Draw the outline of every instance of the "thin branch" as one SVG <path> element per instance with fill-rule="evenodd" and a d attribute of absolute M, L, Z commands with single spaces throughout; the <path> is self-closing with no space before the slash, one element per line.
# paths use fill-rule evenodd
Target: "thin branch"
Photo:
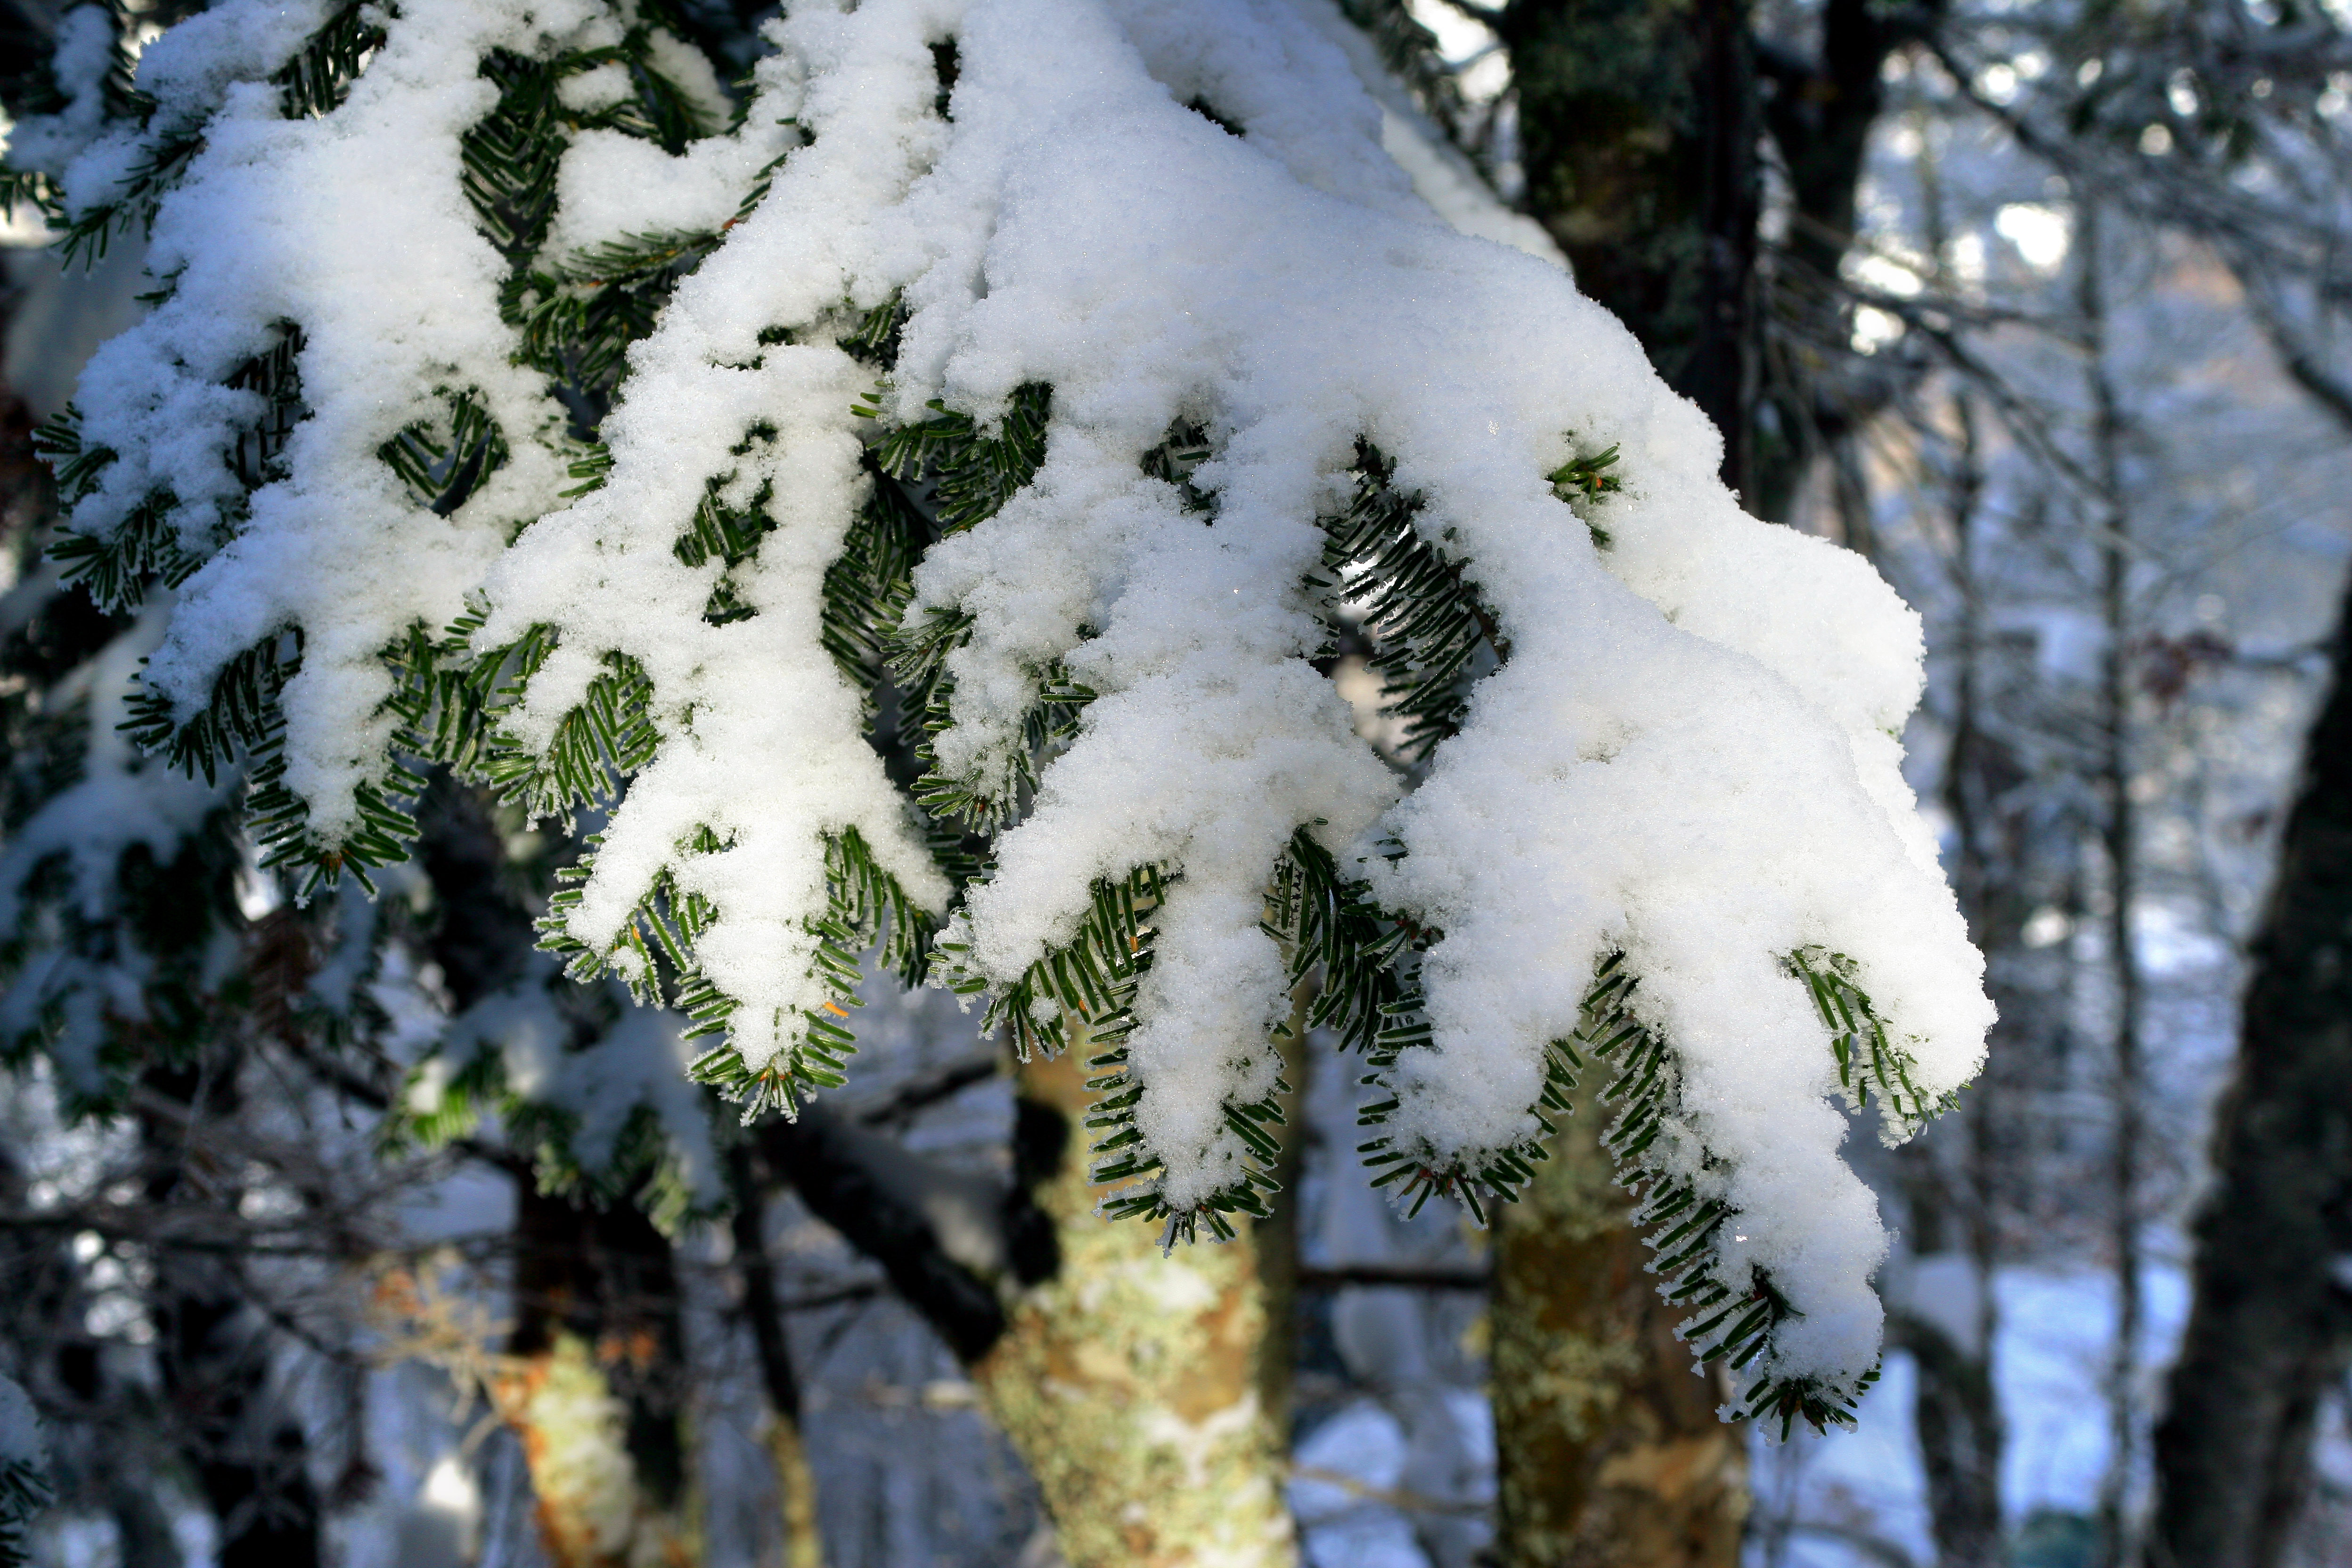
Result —
<path fill-rule="evenodd" d="M 949 1254 L 931 1219 L 862 1158 L 868 1143 L 887 1142 L 814 1103 L 794 1122 L 777 1119 L 759 1128 L 760 1144 L 770 1166 L 790 1182 L 810 1211 L 885 1270 L 898 1296 L 928 1321 L 962 1361 L 976 1361 L 1000 1338 L 1006 1325 L 1005 1310 L 992 1285 Z"/>
<path fill-rule="evenodd" d="M 2242 290 L 2249 307 L 2292 378 L 2348 431 L 2352 433 L 2352 383 L 2330 371 L 2317 358 L 2271 299 L 2261 289 L 2249 288 Z"/>
<path fill-rule="evenodd" d="M 881 1279 L 850 1282 L 826 1289 L 779 1299 L 778 1310 L 784 1313 L 812 1311 L 858 1301 L 871 1300 L 889 1292 L 888 1283 Z"/>
<path fill-rule="evenodd" d="M 1347 1473 L 1324 1467 L 1294 1463 L 1287 1468 L 1291 1480 L 1331 1487 L 1358 1500 L 1384 1506 L 1403 1512 L 1468 1514 L 1484 1515 L 1491 1505 L 1481 1500 L 1448 1500 L 1433 1498 L 1406 1489 L 1379 1487 Z"/>
<path fill-rule="evenodd" d="M 999 1055 L 993 1049 L 940 1066 L 907 1082 L 877 1103 L 855 1110 L 856 1121 L 869 1128 L 901 1124 L 933 1105 L 954 1097 L 971 1086 L 997 1077 L 1000 1071 Z"/>
<path fill-rule="evenodd" d="M 1473 1265 L 1399 1265 L 1377 1263 L 1359 1263 L 1321 1267 L 1301 1266 L 1297 1281 L 1301 1289 L 1329 1290 L 1356 1287 L 1392 1287 L 1440 1291 L 1484 1291 L 1488 1286 L 1492 1275 L 1486 1268 Z"/>

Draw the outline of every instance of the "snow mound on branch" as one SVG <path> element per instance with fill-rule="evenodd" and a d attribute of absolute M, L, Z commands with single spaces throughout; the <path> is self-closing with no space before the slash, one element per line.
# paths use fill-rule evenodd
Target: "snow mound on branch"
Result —
<path fill-rule="evenodd" d="M 203 142 L 153 224 L 147 267 L 174 287 L 142 321 L 98 350 L 79 384 L 84 444 L 116 455 L 71 518 L 76 531 L 109 540 L 159 493 L 173 544 L 206 563 L 191 578 L 144 679 L 186 717 L 202 710 L 225 664 L 263 638 L 297 625 L 304 631 L 302 668 L 285 689 L 289 784 L 308 803 L 313 829 L 331 843 L 356 823 L 356 788 L 379 773 L 394 719 L 380 710 L 394 688 L 379 652 L 418 620 L 436 631 L 457 616 L 515 526 L 556 503 L 568 474 L 554 443 L 562 416 L 538 377 L 514 363 L 520 343 L 497 310 L 505 263 L 479 231 L 463 190 L 460 139 L 499 96 L 478 63 L 493 47 L 535 52 L 545 34 L 620 34 L 604 7 L 585 0 L 414 0 L 337 111 L 318 119 L 285 119 L 272 72 L 323 18 L 324 6 L 295 7 L 237 0 L 172 30 L 142 56 L 139 79 L 165 97 L 167 121 L 207 112 Z M 504 433 L 511 454 L 450 517 L 419 506 L 376 452 L 411 424 L 446 427 L 451 396 L 472 395 Z M 223 384 L 290 329 L 301 334 L 298 370 L 307 411 L 284 452 L 285 476 L 249 495 L 225 456 L 265 413 L 261 395 Z M 66 174 L 68 195 L 91 184 L 79 163 Z M 102 161 L 126 132 L 83 155 Z"/>

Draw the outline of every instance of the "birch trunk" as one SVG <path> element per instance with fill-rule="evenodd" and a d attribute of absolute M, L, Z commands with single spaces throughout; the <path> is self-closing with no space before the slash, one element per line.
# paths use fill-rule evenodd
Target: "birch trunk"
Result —
<path fill-rule="evenodd" d="M 1054 1226 L 1060 1267 L 1013 1301 L 1003 1333 L 972 1368 L 989 1406 L 1037 1480 L 1071 1568 L 1290 1568 L 1297 1555 L 1280 1483 L 1281 1443 L 1261 1397 L 1261 1358 L 1268 1323 L 1251 1236 L 1221 1246 L 1204 1242 L 1161 1257 L 1151 1229 L 1140 1224 L 1105 1224 L 1093 1212 L 1108 1190 L 1088 1184 L 1083 1121 L 1088 1097 L 1077 1052 L 1021 1068 L 1018 1081 L 1033 1200 Z"/>

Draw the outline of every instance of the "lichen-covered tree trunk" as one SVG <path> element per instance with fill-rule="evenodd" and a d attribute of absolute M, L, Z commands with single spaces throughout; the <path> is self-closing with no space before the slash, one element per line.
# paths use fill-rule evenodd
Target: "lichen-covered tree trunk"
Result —
<path fill-rule="evenodd" d="M 1717 1375 L 1694 1375 L 1689 1351 L 1673 1338 L 1679 1314 L 1658 1297 L 1631 1206 L 1597 1138 L 1607 1111 L 1587 1094 L 1564 1125 L 1537 1178 L 1497 1220 L 1492 1309 L 1492 1394 L 1498 1449 L 1496 1563 L 1503 1568 L 1724 1568 L 1736 1564 L 1748 1500 L 1743 1429 L 1717 1416 L 1728 1393 Z"/>
<path fill-rule="evenodd" d="M 1093 1212 L 1106 1191 L 1088 1184 L 1083 1120 L 1088 1097 L 1076 1052 L 1019 1070 L 1031 1196 L 1055 1230 L 1060 1267 L 1014 1302 L 1003 1333 L 973 1367 L 988 1405 L 1037 1479 L 1070 1568 L 1278 1568 L 1296 1563 L 1295 1539 L 1281 1490 L 1279 1438 L 1262 1402 L 1259 1358 L 1268 1324 L 1251 1238 L 1183 1247 L 1163 1258 L 1146 1226 L 1105 1224 Z"/>
<path fill-rule="evenodd" d="M 576 1207 L 564 1197 L 530 1190 L 521 1198 L 518 1217 L 517 1324 L 497 1392 L 499 1409 L 521 1439 L 535 1495 L 541 1541 L 552 1568 L 691 1568 L 701 1556 L 688 1483 L 682 1335 L 677 1284 L 667 1243 L 637 1209 L 624 1204 L 601 1212 Z"/>

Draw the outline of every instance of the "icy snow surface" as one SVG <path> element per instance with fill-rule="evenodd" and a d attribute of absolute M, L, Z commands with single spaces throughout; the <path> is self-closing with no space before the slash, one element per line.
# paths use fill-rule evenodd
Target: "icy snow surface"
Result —
<path fill-rule="evenodd" d="M 252 81 L 228 86 L 186 185 L 156 224 L 154 268 L 182 270 L 175 298 L 99 356 L 82 388 L 91 437 L 124 454 L 76 526 L 100 532 L 159 483 L 191 548 L 205 547 L 233 499 L 217 457 L 251 402 L 216 384 L 280 320 L 300 322 L 310 418 L 236 537 L 190 583 L 150 679 L 187 707 L 236 651 L 289 623 L 305 629 L 304 671 L 288 693 L 289 776 L 329 840 L 351 824 L 351 788 L 382 767 L 384 642 L 415 618 L 438 626 L 478 584 L 494 606 L 480 647 L 550 624 L 561 638 L 512 722 L 541 746 L 615 652 L 646 671 L 664 744 L 616 809 L 570 931 L 607 949 L 663 868 L 720 910 L 697 948 L 754 1068 L 787 1050 L 824 994 L 807 921 L 824 910 L 822 835 L 854 827 L 914 900 L 936 910 L 948 893 L 861 731 L 859 700 L 820 649 L 820 582 L 866 491 L 853 402 L 874 378 L 833 343 L 843 325 L 898 290 L 911 310 L 885 412 L 919 419 L 929 398 L 990 419 L 1024 382 L 1054 390 L 1045 466 L 998 515 L 933 549 L 917 573 L 918 605 L 971 614 L 941 766 L 980 768 L 1011 743 L 1051 659 L 1099 694 L 968 908 L 974 963 L 1001 986 L 1074 934 L 1093 881 L 1153 861 L 1175 873 L 1129 1051 L 1163 1198 L 1181 1211 L 1234 1181 L 1244 1154 L 1221 1108 L 1264 1094 L 1276 1070 L 1265 1031 L 1286 1009 L 1280 953 L 1258 926 L 1267 870 L 1293 830 L 1307 824 L 1386 904 L 1444 932 L 1423 968 L 1436 1038 L 1399 1063 L 1398 1136 L 1438 1165 L 1528 1144 L 1545 1041 L 1569 1034 L 1595 958 L 1622 947 L 1641 979 L 1637 1005 L 1679 1054 L 1679 1110 L 1660 1148 L 1741 1217 L 1724 1233 L 1728 1280 L 1763 1266 L 1798 1310 L 1756 1372 L 1850 1381 L 1875 1358 L 1880 1310 L 1867 1281 L 1885 1247 L 1871 1196 L 1841 1163 L 1832 1050 L 1785 954 L 1814 945 L 1849 955 L 1932 1099 L 1975 1070 L 1990 1009 L 1892 741 L 1922 682 L 1917 620 L 1857 556 L 1745 517 L 1717 480 L 1718 437 L 1655 376 L 1631 336 L 1544 260 L 1446 227 L 1383 147 L 1383 110 L 1316 18 L 1285 0 L 883 0 L 793 8 L 738 138 L 666 162 L 583 138 L 566 244 L 633 227 L 583 195 L 627 161 L 651 225 L 710 219 L 787 115 L 812 135 L 632 352 L 603 488 L 558 511 L 551 404 L 520 370 L 495 307 L 499 260 L 474 231 L 457 181 L 457 135 L 489 106 L 478 54 L 610 25 L 594 6 L 414 0 L 345 106 L 292 123 Z M 1307 661 L 1323 638 L 1308 574 L 1360 437 L 1379 445 L 1492 610 L 1508 654 L 1411 795 L 1356 736 L 1348 706 Z M 436 387 L 476 387 L 516 458 L 449 520 L 418 510 L 372 454 L 400 426 L 435 414 Z M 684 565 L 671 551 L 713 476 L 738 504 L 771 482 L 775 529 L 730 580 L 754 616 L 713 626 L 702 616 L 720 564 Z M 1213 527 L 1138 464 L 1180 416 L 1209 429 Z M 1615 447 L 1624 489 L 1596 504 L 1605 551 L 1545 479 L 1563 460 Z M 961 64 L 948 120 L 936 112 L 933 43 L 953 37 Z M 724 848 L 682 850 L 706 826 Z"/>

